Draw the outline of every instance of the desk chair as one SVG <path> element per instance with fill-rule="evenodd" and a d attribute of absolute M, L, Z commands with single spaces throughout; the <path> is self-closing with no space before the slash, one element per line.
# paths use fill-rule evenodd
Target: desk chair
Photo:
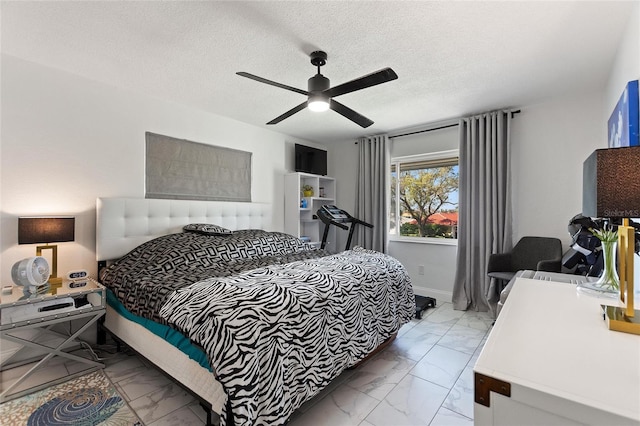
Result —
<path fill-rule="evenodd" d="M 525 270 L 556 272 L 560 272 L 562 264 L 562 246 L 561 241 L 557 238 L 527 236 L 520 239 L 510 252 L 490 255 L 487 268 L 487 272 L 490 277 L 502 280 L 503 283 L 502 288 L 514 277 L 518 271 Z"/>

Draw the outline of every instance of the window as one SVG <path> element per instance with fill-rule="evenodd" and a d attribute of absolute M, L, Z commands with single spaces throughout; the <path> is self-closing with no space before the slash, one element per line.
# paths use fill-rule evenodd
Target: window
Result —
<path fill-rule="evenodd" d="M 389 232 L 391 237 L 397 237 L 404 240 L 423 241 L 432 241 L 436 239 L 452 241 L 457 239 L 458 215 L 458 183 L 459 179 L 458 150 L 451 150 L 431 154 L 396 158 L 391 159 L 390 178 L 390 203 Z"/>

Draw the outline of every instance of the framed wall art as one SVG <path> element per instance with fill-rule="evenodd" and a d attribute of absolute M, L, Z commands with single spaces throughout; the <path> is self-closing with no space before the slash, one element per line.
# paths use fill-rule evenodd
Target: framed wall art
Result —
<path fill-rule="evenodd" d="M 639 132 L 639 101 L 638 80 L 628 82 L 615 108 L 608 121 L 608 148 L 632 146 L 636 146 L 640 145 Z"/>
<path fill-rule="evenodd" d="M 146 165 L 145 198 L 230 201 L 251 202 L 251 164 L 252 153 L 223 147 L 190 141 L 153 133 L 146 131 Z"/>

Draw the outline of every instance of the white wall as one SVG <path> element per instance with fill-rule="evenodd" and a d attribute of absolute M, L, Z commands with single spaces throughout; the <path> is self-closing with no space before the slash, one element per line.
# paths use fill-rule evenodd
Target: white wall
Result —
<path fill-rule="evenodd" d="M 603 118 L 606 122 L 611 114 L 624 88 L 628 81 L 635 80 L 640 78 L 640 63 L 638 51 L 640 53 L 640 3 L 636 2 L 635 6 L 631 15 L 614 61 L 607 85 L 604 99 Z M 640 296 L 640 256 L 635 256 L 635 277 L 634 284 L 636 291 L 636 309 L 639 304 Z M 634 221 L 640 222 L 640 218 L 634 218 Z"/>
<path fill-rule="evenodd" d="M 144 196 L 144 147 L 146 131 L 252 152 L 252 201 L 273 203 L 274 229 L 283 230 L 283 175 L 294 167 L 286 163 L 287 153 L 297 141 L 282 134 L 164 101 L 151 98 L 74 76 L 70 74 L 3 55 L 1 64 L 2 116 L 0 174 L 1 214 L 2 219 L 0 239 L 0 278 L 3 283 L 11 282 L 10 269 L 14 262 L 35 254 L 35 245 L 17 245 L 17 217 L 25 215 L 72 215 L 76 217 L 76 242 L 60 243 L 58 271 L 61 276 L 71 269 L 84 268 L 95 274 L 95 201 L 98 196 Z"/>
<path fill-rule="evenodd" d="M 562 240 L 564 251 L 568 248 L 571 241 L 567 226 L 571 218 L 582 211 L 582 163 L 595 149 L 606 147 L 606 123 L 601 116 L 602 92 L 594 92 L 571 97 L 559 97 L 540 104 L 522 107 L 522 113 L 514 117 L 512 132 L 512 168 L 513 242 L 527 235 L 556 237 Z"/>
<path fill-rule="evenodd" d="M 635 80 L 640 78 L 640 61 L 639 57 L 640 47 L 640 2 L 636 2 L 633 10 L 630 15 L 628 23 L 615 57 L 606 87 L 603 109 L 604 119 L 607 121 L 620 97 L 625 86 L 628 81 Z"/>

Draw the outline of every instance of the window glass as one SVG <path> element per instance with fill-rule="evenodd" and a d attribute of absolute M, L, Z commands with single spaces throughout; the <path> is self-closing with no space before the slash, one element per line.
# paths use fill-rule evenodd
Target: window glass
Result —
<path fill-rule="evenodd" d="M 412 238 L 426 238 L 457 239 L 458 215 L 458 188 L 459 170 L 457 153 L 447 152 L 415 157 L 399 159 L 392 159 L 390 174 L 390 206 L 389 231 L 393 236 Z"/>

